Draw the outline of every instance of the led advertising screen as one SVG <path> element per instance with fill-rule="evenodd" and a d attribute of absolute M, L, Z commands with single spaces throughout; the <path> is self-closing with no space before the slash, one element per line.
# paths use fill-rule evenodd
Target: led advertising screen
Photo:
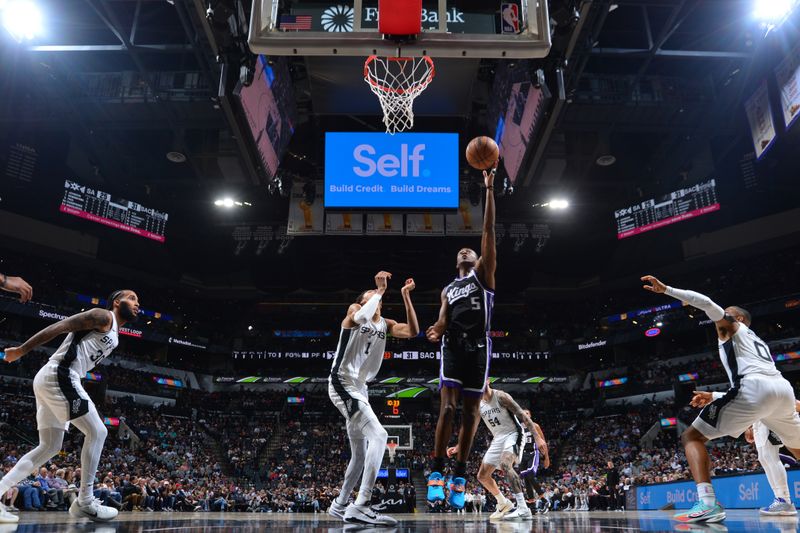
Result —
<path fill-rule="evenodd" d="M 628 379 L 627 377 L 622 377 L 620 378 L 616 378 L 608 380 L 598 380 L 596 383 L 597 387 L 600 388 L 615 387 L 627 383 Z"/>
<path fill-rule="evenodd" d="M 660 197 L 648 200 L 639 204 L 615 211 L 618 239 L 626 238 L 719 210 L 720 206 L 717 200 L 715 179 L 693 185 Z"/>
<path fill-rule="evenodd" d="M 59 210 L 64 213 L 85 219 L 163 243 L 165 239 L 165 229 L 169 214 L 145 207 L 135 202 L 115 197 L 108 193 L 70 180 L 65 180 L 63 197 Z"/>
<path fill-rule="evenodd" d="M 271 177 L 275 175 L 282 157 L 294 132 L 295 104 L 291 78 L 285 58 L 276 58 L 271 62 L 259 55 L 252 84 L 241 89 L 240 98 L 258 153 L 266 173 Z"/>
<path fill-rule="evenodd" d="M 152 379 L 156 384 L 168 386 L 178 388 L 184 388 L 185 386 L 182 380 L 178 379 L 171 378 L 158 376 L 153 376 Z"/>
<path fill-rule="evenodd" d="M 459 158 L 458 135 L 451 133 L 403 133 L 392 135 L 381 133 L 351 133 L 330 132 L 326 134 L 325 157 L 324 203 L 326 208 L 346 209 L 457 209 L 459 205 Z"/>

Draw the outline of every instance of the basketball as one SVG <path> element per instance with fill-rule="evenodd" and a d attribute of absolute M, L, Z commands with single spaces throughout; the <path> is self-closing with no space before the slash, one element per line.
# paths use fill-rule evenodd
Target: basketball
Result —
<path fill-rule="evenodd" d="M 487 170 L 493 167 L 495 163 L 499 158 L 499 148 L 496 142 L 488 136 L 479 136 L 470 141 L 466 149 L 466 158 L 469 165 L 474 168 L 480 170 Z"/>

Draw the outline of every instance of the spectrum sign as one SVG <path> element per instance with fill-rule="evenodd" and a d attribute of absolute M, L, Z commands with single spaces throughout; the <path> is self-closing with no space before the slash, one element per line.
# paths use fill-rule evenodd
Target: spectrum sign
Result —
<path fill-rule="evenodd" d="M 458 148 L 458 135 L 450 133 L 403 133 L 392 135 L 381 133 L 352 133 L 326 132 L 324 204 L 326 208 L 347 209 L 457 209 L 459 204 L 458 169 L 459 165 Z"/>

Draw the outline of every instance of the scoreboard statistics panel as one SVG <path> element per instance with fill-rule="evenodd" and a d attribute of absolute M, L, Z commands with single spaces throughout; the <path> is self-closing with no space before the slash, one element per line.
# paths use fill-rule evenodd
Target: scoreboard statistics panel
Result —
<path fill-rule="evenodd" d="M 165 228 L 169 214 L 120 198 L 114 198 L 110 194 L 69 180 L 65 180 L 64 194 L 60 208 L 61 212 L 89 220 L 160 242 L 165 242 Z"/>
<path fill-rule="evenodd" d="M 657 198 L 648 200 L 636 205 L 615 211 L 618 240 L 685 220 L 719 210 L 720 206 L 717 200 L 715 185 L 715 180 L 711 179 Z"/>

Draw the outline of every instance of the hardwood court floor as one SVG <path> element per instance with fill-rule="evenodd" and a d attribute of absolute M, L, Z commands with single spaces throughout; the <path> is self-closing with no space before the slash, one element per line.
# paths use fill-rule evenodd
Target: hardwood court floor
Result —
<path fill-rule="evenodd" d="M 211 513 L 124 513 L 112 522 L 100 524 L 72 519 L 64 512 L 23 512 L 17 525 L 0 524 L 0 533 L 64 532 L 77 533 L 144 533 L 169 532 L 204 533 L 273 531 L 278 532 L 305 532 L 334 533 L 356 531 L 410 533 L 464 531 L 477 533 L 604 532 L 674 531 L 772 533 L 800 531 L 797 517 L 760 517 L 757 510 L 729 510 L 727 519 L 723 523 L 704 525 L 686 525 L 671 521 L 671 513 L 656 511 L 634 512 L 554 512 L 537 516 L 529 522 L 489 522 L 488 515 L 418 514 L 397 514 L 398 527 L 380 528 L 344 524 L 325 514 Z"/>

